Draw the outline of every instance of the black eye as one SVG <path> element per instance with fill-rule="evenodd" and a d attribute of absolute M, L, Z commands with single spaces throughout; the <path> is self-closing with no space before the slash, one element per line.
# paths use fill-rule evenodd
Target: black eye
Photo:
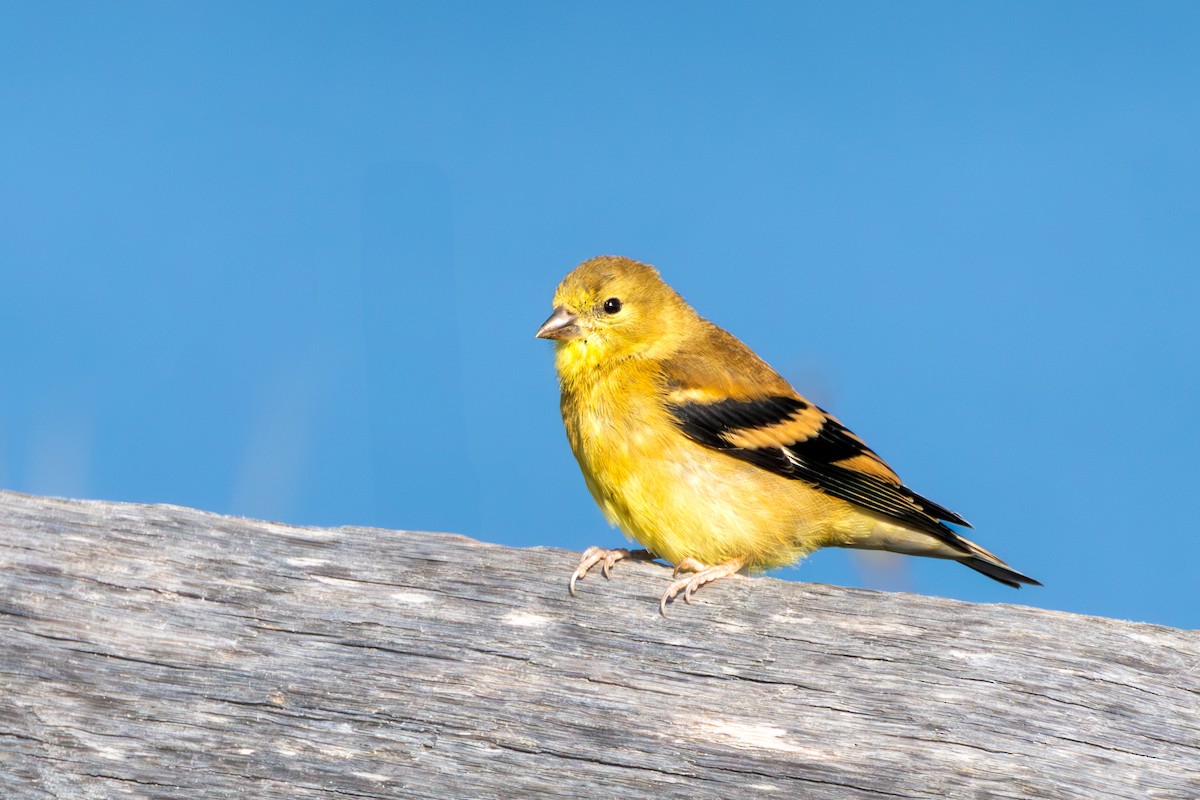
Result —
<path fill-rule="evenodd" d="M 604 311 L 609 314 L 614 314 L 620 311 L 622 307 L 621 301 L 615 296 L 604 301 L 603 306 Z"/>

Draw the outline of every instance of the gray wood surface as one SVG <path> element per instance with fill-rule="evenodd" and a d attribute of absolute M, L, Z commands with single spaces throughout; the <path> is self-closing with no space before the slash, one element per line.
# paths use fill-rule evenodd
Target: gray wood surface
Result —
<path fill-rule="evenodd" d="M 1200 633 L 1002 605 L 985 605 L 757 578 L 733 578 L 703 590 L 692 607 L 678 603 L 665 621 L 655 605 L 670 572 L 655 564 L 619 564 L 612 581 L 590 576 L 570 600 L 565 584 L 579 554 L 555 549 L 509 549 L 450 535 L 352 528 L 312 529 L 219 516 L 183 508 L 68 501 L 0 493 L 0 798 L 293 798 L 542 797 L 701 798 L 1200 798 Z"/>

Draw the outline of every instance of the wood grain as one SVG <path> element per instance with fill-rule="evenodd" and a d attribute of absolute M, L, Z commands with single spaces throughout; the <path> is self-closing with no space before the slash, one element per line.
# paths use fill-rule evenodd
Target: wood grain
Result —
<path fill-rule="evenodd" d="M 57 500 L 0 492 L 0 798 L 652 798 L 1200 798 L 1200 636 L 1195 632 L 1002 605 L 985 605 L 765 579 L 732 579 L 703 590 L 695 606 L 676 605 L 666 621 L 655 605 L 670 573 L 659 565 L 621 563 L 610 582 L 590 576 L 570 600 L 565 584 L 579 554 L 553 549 L 510 549 L 450 535 L 355 528 L 315 529 L 218 516 L 184 508 Z"/>

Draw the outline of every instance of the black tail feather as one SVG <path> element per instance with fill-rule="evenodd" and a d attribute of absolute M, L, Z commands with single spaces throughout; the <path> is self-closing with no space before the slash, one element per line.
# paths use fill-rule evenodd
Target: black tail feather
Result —
<path fill-rule="evenodd" d="M 974 556 L 959 560 L 962 564 L 994 580 L 1014 588 L 1019 588 L 1023 584 L 1041 586 L 1040 582 L 1010 568 L 1004 565 L 998 564 L 980 557 Z"/>

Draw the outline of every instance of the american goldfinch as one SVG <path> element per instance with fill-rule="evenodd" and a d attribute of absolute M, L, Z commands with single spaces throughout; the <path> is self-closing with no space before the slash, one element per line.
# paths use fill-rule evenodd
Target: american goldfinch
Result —
<path fill-rule="evenodd" d="M 794 563 L 818 548 L 829 546 L 872 549 L 955 560 L 1005 585 L 1040 584 L 951 529 L 946 523 L 970 527 L 961 516 L 911 491 L 877 454 L 832 416 L 805 399 L 741 341 L 702 317 L 662 280 L 654 267 L 623 257 L 604 256 L 585 261 L 564 278 L 554 294 L 554 310 L 535 336 L 553 340 L 566 434 L 589 489 L 606 517 L 647 550 L 589 548 L 569 580 L 570 591 L 598 563 L 606 577 L 621 558 L 662 558 L 674 565 L 674 579 L 660 599 L 660 611 L 682 591 L 687 602 L 698 587 L 741 571 L 758 572 Z"/>

